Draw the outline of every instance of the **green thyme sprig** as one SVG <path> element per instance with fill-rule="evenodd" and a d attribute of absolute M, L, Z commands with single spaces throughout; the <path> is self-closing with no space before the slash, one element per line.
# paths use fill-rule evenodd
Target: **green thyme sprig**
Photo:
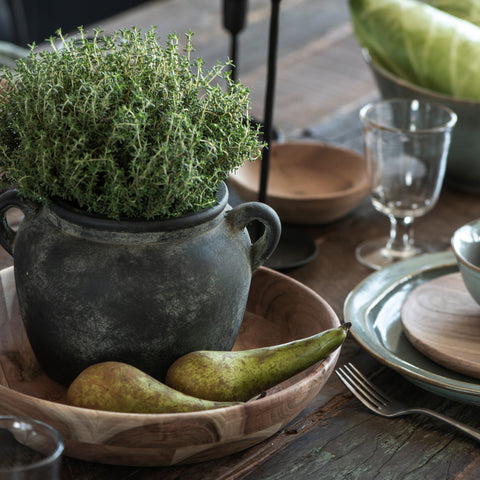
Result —
<path fill-rule="evenodd" d="M 162 48 L 153 28 L 143 35 L 136 29 L 119 31 L 108 37 L 98 29 L 90 39 L 80 28 L 79 37 L 66 40 L 59 31 L 58 37 L 50 39 L 51 48 L 37 53 L 33 47 L 28 57 L 18 61 L 15 72 L 4 71 L 5 100 L 0 111 L 0 168 L 3 172 L 2 185 L 15 185 L 26 198 L 45 201 L 56 197 L 72 202 L 82 209 L 111 218 L 130 217 L 150 218 L 179 216 L 213 205 L 218 184 L 240 165 L 257 157 L 260 149 L 257 132 L 248 123 L 249 91 L 242 85 L 231 81 L 225 65 L 219 63 L 206 72 L 202 58 L 192 60 L 192 33 L 188 32 L 186 46 L 181 54 L 177 35 L 170 35 Z M 61 48 L 55 45 L 61 40 Z"/>

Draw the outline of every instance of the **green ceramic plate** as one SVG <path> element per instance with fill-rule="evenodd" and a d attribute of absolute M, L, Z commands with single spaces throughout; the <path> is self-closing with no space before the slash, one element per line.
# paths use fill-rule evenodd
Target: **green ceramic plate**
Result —
<path fill-rule="evenodd" d="M 473 404 L 480 405 L 480 382 L 473 378 L 459 374 L 437 364 L 415 349 L 406 336 L 403 330 L 400 317 L 401 306 L 408 293 L 418 285 L 434 278 L 458 271 L 456 260 L 452 252 L 443 252 L 420 256 L 398 263 L 372 274 L 351 291 L 344 304 L 344 320 L 353 323 L 351 332 L 358 343 L 380 362 L 397 371 L 419 387 L 452 400 Z"/>

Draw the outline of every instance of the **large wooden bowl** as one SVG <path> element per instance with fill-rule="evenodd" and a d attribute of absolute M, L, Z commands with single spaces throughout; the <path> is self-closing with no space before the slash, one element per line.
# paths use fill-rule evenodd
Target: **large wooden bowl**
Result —
<path fill-rule="evenodd" d="M 364 157 L 353 151 L 336 146 L 314 141 L 295 141 L 297 142 L 274 143 L 271 148 L 267 193 L 267 202 L 277 213 L 283 222 L 293 224 L 309 225 L 329 223 L 339 219 L 357 207 L 366 196 L 369 190 L 369 184 Z M 245 202 L 258 200 L 261 164 L 263 162 L 259 158 L 255 163 L 247 162 L 230 177 L 229 182 Z"/>
<path fill-rule="evenodd" d="M 22 324 L 17 301 L 12 267 L 0 272 L 1 288 L 0 335 L 0 414 L 27 416 L 46 422 L 58 430 L 65 443 L 65 454 L 79 459 L 110 464 L 145 466 L 165 466 L 183 463 L 191 463 L 214 459 L 245 449 L 273 435 L 299 414 L 318 393 L 331 374 L 338 358 L 339 349 L 324 360 L 268 391 L 265 396 L 237 406 L 200 412 L 173 414 L 130 414 L 100 411 L 73 407 L 65 404 L 66 389 L 53 381 L 42 372 L 31 349 Z M 298 282 L 280 273 L 262 267 L 254 273 L 246 314 L 234 349 L 244 349 L 281 343 L 308 336 L 340 324 L 337 316 L 332 309 L 320 296 Z"/>

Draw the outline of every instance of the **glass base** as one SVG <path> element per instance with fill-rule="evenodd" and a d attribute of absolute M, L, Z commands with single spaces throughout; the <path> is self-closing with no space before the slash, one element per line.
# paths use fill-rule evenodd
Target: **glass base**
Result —
<path fill-rule="evenodd" d="M 401 251 L 397 250 L 391 250 L 387 248 L 388 237 L 378 239 L 365 241 L 356 248 L 355 253 L 357 260 L 362 264 L 373 269 L 378 270 L 397 262 L 420 254 L 437 251 L 438 249 L 431 245 L 423 242 L 415 242 L 410 249 Z"/>

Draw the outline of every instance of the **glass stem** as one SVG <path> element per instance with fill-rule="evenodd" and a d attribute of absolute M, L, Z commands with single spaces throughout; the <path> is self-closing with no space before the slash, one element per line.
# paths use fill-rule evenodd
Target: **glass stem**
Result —
<path fill-rule="evenodd" d="M 401 255 L 415 250 L 413 246 L 414 242 L 413 225 L 414 218 L 409 216 L 407 217 L 396 217 L 392 215 L 389 215 L 390 223 L 390 237 L 387 246 L 388 249 Z"/>

